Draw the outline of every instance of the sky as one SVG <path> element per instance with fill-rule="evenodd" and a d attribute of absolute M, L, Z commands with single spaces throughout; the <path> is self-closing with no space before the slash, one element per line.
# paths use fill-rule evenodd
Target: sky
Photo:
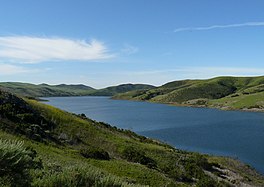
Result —
<path fill-rule="evenodd" d="M 65 83 L 70 84 L 85 84 L 95 88 L 99 88 L 126 83 L 142 83 L 160 85 L 170 81 L 185 79 L 202 79 L 220 76 L 257 76 L 264 75 L 264 0 L 258 0 L 153 0 L 22 0 L 0 0 L 0 82 L 8 81 L 25 82 L 38 84 L 42 83 L 55 84 Z"/>

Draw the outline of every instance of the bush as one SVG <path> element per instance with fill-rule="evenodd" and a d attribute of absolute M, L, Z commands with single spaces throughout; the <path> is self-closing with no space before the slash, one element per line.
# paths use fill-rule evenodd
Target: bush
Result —
<path fill-rule="evenodd" d="M 91 147 L 86 147 L 88 148 L 82 149 L 81 148 L 80 153 L 83 157 L 87 158 L 90 158 L 102 160 L 110 160 L 110 156 L 109 156 L 108 152 L 104 151 L 103 149 Z"/>
<path fill-rule="evenodd" d="M 156 162 L 152 159 L 146 156 L 144 152 L 136 149 L 133 147 L 129 147 L 125 148 L 122 152 L 122 157 L 126 159 L 131 162 L 134 162 L 139 163 L 143 165 L 145 165 L 150 168 L 156 168 Z"/>
<path fill-rule="evenodd" d="M 41 161 L 37 160 L 36 157 L 36 152 L 30 148 L 26 148 L 23 146 L 23 142 L 19 141 L 12 141 L 4 140 L 0 139 L 0 180 L 2 185 L 19 186 L 27 186 L 31 183 L 31 178 L 29 172 L 30 169 L 34 169 L 39 168 L 42 166 Z"/>

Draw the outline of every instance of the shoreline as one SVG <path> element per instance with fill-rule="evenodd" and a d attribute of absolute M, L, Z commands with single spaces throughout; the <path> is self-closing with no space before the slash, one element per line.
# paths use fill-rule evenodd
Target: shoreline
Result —
<path fill-rule="evenodd" d="M 146 102 L 160 104 L 171 105 L 169 106 L 184 107 L 200 108 L 215 109 L 225 111 L 233 111 L 250 112 L 263 113 L 264 111 L 264 107 L 263 109 L 257 108 L 249 108 L 237 109 L 224 106 L 222 107 L 217 107 L 202 105 L 195 105 L 181 104 L 174 102 L 162 103 L 164 102 L 159 102 L 144 100 L 125 99 L 119 98 L 115 98 L 111 97 L 110 99 L 117 100 L 125 100 L 129 101 Z"/>
<path fill-rule="evenodd" d="M 128 101 L 145 102 L 159 104 L 169 105 L 170 106 L 183 107 L 200 108 L 215 109 L 225 111 L 232 111 L 249 112 L 260 113 L 264 113 L 264 108 L 249 108 L 237 109 L 226 106 L 220 107 L 209 106 L 203 105 L 195 105 L 181 104 L 174 102 L 162 103 L 164 102 L 158 102 L 145 100 L 127 99 L 118 98 L 114 98 L 114 96 L 103 96 L 85 95 L 77 95 L 73 96 L 52 96 L 38 97 L 35 100 L 43 102 L 48 102 L 50 101 L 46 99 L 42 99 L 44 98 L 65 97 L 103 97 L 108 97 L 113 100 L 124 100 Z"/>

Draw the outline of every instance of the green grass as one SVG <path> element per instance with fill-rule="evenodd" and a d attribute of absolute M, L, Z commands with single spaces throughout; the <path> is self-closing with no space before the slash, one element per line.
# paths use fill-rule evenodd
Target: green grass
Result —
<path fill-rule="evenodd" d="M 227 97 L 216 100 L 212 100 L 209 104 L 212 106 L 224 108 L 226 107 L 226 109 L 263 109 L 264 103 L 264 92 L 259 92 L 261 93 L 255 93 L 247 95 L 245 95 L 241 94 L 235 97 Z"/>
<path fill-rule="evenodd" d="M 157 171 L 149 169 L 142 165 L 137 163 L 129 163 L 125 161 L 119 160 L 114 160 L 111 162 L 103 161 L 91 160 L 90 163 L 97 167 L 102 168 L 110 173 L 115 173 L 115 175 L 121 177 L 125 177 L 129 181 L 145 185 L 154 186 L 161 186 L 172 185 L 176 186 L 176 184 L 181 184 L 176 182 Z"/>

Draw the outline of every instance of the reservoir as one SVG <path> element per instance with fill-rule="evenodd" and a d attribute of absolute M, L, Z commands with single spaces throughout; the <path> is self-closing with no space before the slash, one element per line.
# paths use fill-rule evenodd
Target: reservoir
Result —
<path fill-rule="evenodd" d="M 223 111 L 215 109 L 184 107 L 178 107 L 161 104 L 143 102 L 119 100 L 113 100 L 108 97 L 102 97 L 87 96 L 83 97 L 61 97 L 43 98 L 49 100 L 49 104 L 67 111 L 79 114 L 83 113 L 88 117 L 97 121 L 102 121 L 121 128 L 131 130 L 145 136 L 160 140 L 174 146 L 179 149 L 209 154 L 225 156 L 230 156 L 238 159 L 250 165 L 263 174 L 264 174 L 264 113 L 245 112 L 237 111 Z"/>

